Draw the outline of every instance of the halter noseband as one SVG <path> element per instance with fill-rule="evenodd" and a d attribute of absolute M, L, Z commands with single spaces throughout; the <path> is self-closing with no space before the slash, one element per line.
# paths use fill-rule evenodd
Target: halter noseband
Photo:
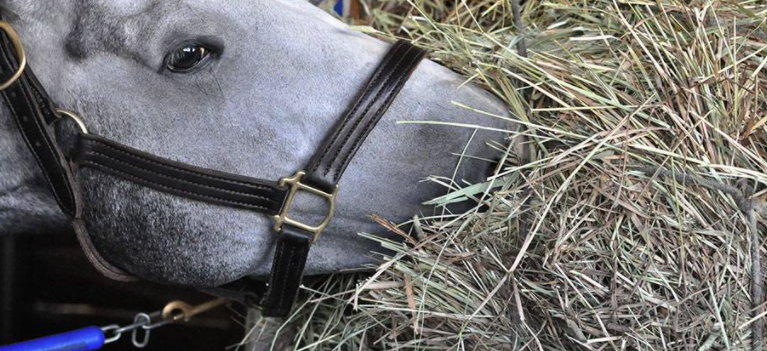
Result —
<path fill-rule="evenodd" d="M 268 286 L 255 288 L 266 291 L 262 301 L 265 316 L 282 317 L 290 312 L 300 286 L 310 247 L 320 236 L 333 217 L 339 180 L 358 149 L 383 115 L 425 55 L 424 51 L 404 41 L 395 43 L 354 103 L 337 123 L 304 169 L 289 177 L 274 181 L 258 179 L 201 168 L 152 155 L 90 133 L 75 112 L 56 108 L 26 62 L 26 58 L 19 36 L 7 22 L 0 20 L 0 77 L 8 77 L 0 86 L 0 92 L 30 150 L 34 156 L 60 208 L 71 220 L 86 254 L 94 265 L 108 277 L 125 280 L 134 278 L 106 261 L 93 247 L 83 222 L 77 172 L 78 168 L 92 168 L 159 191 L 203 202 L 255 211 L 272 216 L 274 220 L 274 230 L 279 234 Z M 322 222 L 315 226 L 292 219 L 289 214 L 294 197 L 298 192 L 308 192 L 324 198 L 328 204 L 327 214 Z M 64 117 L 74 119 L 79 128 L 76 156 L 72 158 L 66 156 L 54 138 L 53 123 Z"/>

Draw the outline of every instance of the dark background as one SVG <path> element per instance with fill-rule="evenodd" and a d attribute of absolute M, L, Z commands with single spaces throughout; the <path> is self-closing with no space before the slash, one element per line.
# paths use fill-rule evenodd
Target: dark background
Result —
<path fill-rule="evenodd" d="M 131 324 L 136 313 L 141 312 L 150 313 L 162 309 L 167 302 L 179 299 L 195 305 L 213 298 L 195 290 L 143 282 L 137 283 L 120 283 L 104 277 L 89 264 L 73 233 L 64 234 L 10 238 L 0 238 L 0 345 L 26 340 L 94 325 L 100 327 L 113 324 L 125 325 Z M 144 350 L 217 350 L 234 349 L 244 335 L 245 310 L 237 306 L 228 306 L 196 317 L 188 322 L 164 327 L 153 331 L 149 344 Z M 105 346 L 102 350 L 134 350 L 129 333 L 116 342 Z"/>

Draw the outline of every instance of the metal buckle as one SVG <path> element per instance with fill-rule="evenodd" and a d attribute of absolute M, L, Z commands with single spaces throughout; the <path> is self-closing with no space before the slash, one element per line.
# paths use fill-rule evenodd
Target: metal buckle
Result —
<path fill-rule="evenodd" d="M 7 81 L 0 85 L 0 91 L 5 90 L 19 79 L 23 72 L 26 66 L 26 58 L 25 54 L 20 38 L 18 34 L 7 21 L 0 21 L 0 29 L 6 33 L 9 38 L 14 49 L 16 51 L 16 55 L 19 62 L 18 67 L 14 74 Z"/>
<path fill-rule="evenodd" d="M 330 222 L 334 214 L 336 197 L 338 190 L 337 184 L 332 193 L 328 193 L 305 184 L 301 182 L 305 175 L 305 171 L 298 171 L 294 176 L 287 178 L 281 178 L 278 184 L 282 187 L 290 187 L 289 192 L 285 203 L 279 215 L 273 216 L 275 223 L 274 227 L 277 232 L 281 231 L 283 224 L 288 224 L 309 232 L 314 234 L 313 242 L 317 240 L 321 233 Z M 292 205 L 295 195 L 300 190 L 306 191 L 326 199 L 329 205 L 328 213 L 322 222 L 316 226 L 312 226 L 289 218 L 288 214 Z"/>
<path fill-rule="evenodd" d="M 83 134 L 88 134 L 88 130 L 84 122 L 80 116 L 76 113 L 72 111 L 61 108 L 58 108 L 55 110 L 58 115 L 58 121 L 61 121 L 64 117 L 69 118 L 74 121 L 82 133 Z"/>

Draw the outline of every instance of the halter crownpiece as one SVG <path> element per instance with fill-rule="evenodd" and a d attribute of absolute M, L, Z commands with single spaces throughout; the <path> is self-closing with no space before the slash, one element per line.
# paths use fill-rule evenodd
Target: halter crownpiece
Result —
<path fill-rule="evenodd" d="M 253 288 L 267 291 L 261 302 L 267 317 L 283 317 L 289 313 L 297 295 L 311 246 L 331 222 L 336 206 L 336 195 L 339 190 L 338 182 L 359 148 L 389 107 L 425 55 L 424 51 L 404 41 L 396 41 L 357 99 L 333 128 L 304 169 L 276 182 L 210 170 L 152 155 L 90 133 L 76 112 L 56 108 L 28 66 L 19 36 L 7 22 L 0 20 L 0 80 L 5 80 L 0 86 L 1 93 L 21 134 L 40 167 L 59 206 L 71 220 L 86 254 L 95 267 L 110 278 L 126 280 L 135 278 L 106 261 L 92 245 L 82 217 L 80 192 L 77 180 L 77 169 L 92 168 L 159 191 L 195 200 L 225 206 L 250 210 L 272 216 L 278 237 L 268 285 Z M 327 214 L 319 225 L 311 225 L 291 218 L 289 214 L 295 195 L 300 192 L 307 192 L 322 197 L 328 204 Z M 68 157 L 57 143 L 53 133 L 54 123 L 62 118 L 73 119 L 79 128 L 76 157 Z"/>

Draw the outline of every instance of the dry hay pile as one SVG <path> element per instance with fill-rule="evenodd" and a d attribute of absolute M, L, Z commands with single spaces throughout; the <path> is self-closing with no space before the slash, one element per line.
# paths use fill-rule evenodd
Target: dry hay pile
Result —
<path fill-rule="evenodd" d="M 752 332 L 761 330 L 762 320 L 751 302 L 761 300 L 761 286 L 752 284 L 761 250 L 763 204 L 767 174 L 765 123 L 767 119 L 767 6 L 764 1 L 659 0 L 525 1 L 521 8 L 520 26 L 515 26 L 513 0 L 448 1 L 415 0 L 407 1 L 368 1 L 363 5 L 371 21 L 357 28 L 386 37 L 405 37 L 432 52 L 431 58 L 466 75 L 504 100 L 518 129 L 510 130 L 509 138 L 489 141 L 503 161 L 496 174 L 484 184 L 466 185 L 430 202 L 437 206 L 462 199 L 478 204 L 473 211 L 453 215 L 438 208 L 433 216 L 421 216 L 399 229 L 379 218 L 380 222 L 406 237 L 405 243 L 382 242 L 397 254 L 385 257 L 374 276 L 336 277 L 305 289 L 306 302 L 281 330 L 303 350 L 374 350 L 407 349 L 430 350 L 598 350 L 692 350 L 751 349 Z M 524 140 L 527 147 L 520 153 L 510 146 L 514 140 Z"/>

